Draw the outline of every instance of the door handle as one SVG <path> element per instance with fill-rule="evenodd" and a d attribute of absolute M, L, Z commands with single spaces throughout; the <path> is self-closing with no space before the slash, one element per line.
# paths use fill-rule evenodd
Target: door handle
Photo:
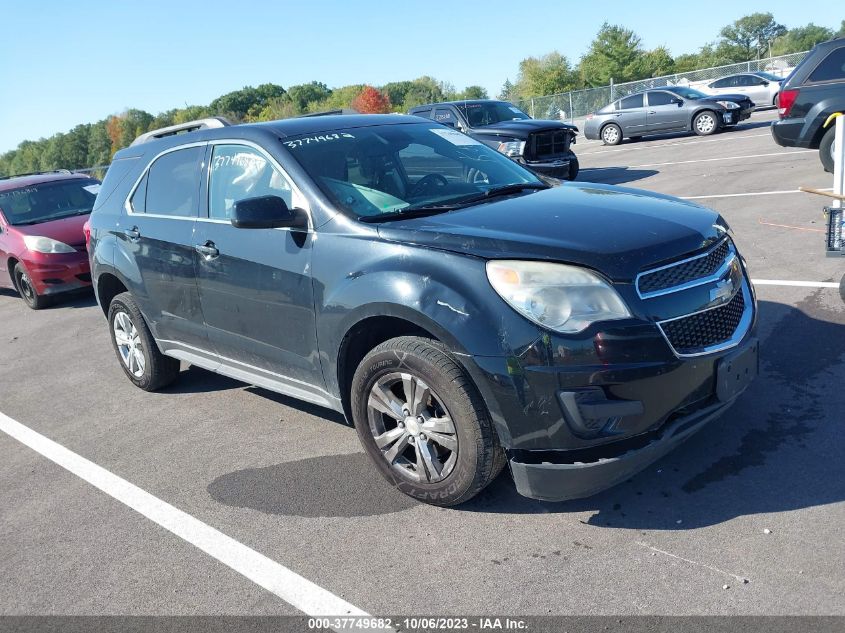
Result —
<path fill-rule="evenodd" d="M 208 241 L 204 244 L 200 245 L 195 245 L 195 250 L 200 254 L 208 261 L 214 259 L 219 256 L 219 251 L 215 245 L 212 241 Z"/>
<path fill-rule="evenodd" d="M 656 111 L 652 110 L 651 110 L 646 113 L 648 114 L 656 114 Z"/>
<path fill-rule="evenodd" d="M 137 227 L 138 226 L 134 226 L 130 229 L 126 229 L 124 232 L 128 239 L 133 242 L 137 242 L 140 238 L 141 234 Z"/>

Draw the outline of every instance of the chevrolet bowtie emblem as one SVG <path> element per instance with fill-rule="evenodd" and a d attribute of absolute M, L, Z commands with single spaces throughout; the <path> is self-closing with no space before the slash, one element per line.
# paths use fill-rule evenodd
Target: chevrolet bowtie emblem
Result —
<path fill-rule="evenodd" d="M 724 302 L 731 298 L 734 294 L 734 283 L 732 277 L 727 278 L 719 281 L 710 291 L 710 302 Z"/>

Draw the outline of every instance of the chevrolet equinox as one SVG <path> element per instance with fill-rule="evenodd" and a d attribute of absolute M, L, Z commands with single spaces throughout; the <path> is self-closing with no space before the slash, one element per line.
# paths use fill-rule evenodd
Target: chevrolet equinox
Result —
<path fill-rule="evenodd" d="M 157 390 L 177 379 L 181 361 L 346 414 L 375 466 L 390 484 L 416 499 L 443 506 L 462 503 L 480 492 L 507 464 L 520 494 L 547 501 L 588 496 L 641 470 L 729 407 L 757 374 L 756 309 L 754 292 L 725 220 L 711 210 L 664 195 L 598 184 L 568 183 L 552 189 L 515 161 L 450 127 L 404 115 L 340 115 L 233 126 L 223 119 L 209 119 L 146 133 L 116 155 L 99 192 L 90 221 L 90 256 L 97 300 L 107 318 L 114 351 L 127 378 L 142 390 Z"/>

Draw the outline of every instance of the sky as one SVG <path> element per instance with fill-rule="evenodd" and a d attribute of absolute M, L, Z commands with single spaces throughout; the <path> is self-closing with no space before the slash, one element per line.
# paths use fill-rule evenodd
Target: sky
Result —
<path fill-rule="evenodd" d="M 749 13 L 771 11 L 776 20 L 790 28 L 812 22 L 837 29 L 843 15 L 832 15 L 830 0 L 748 0 L 716 4 L 668 3 L 664 0 L 605 0 L 600 3 L 535 0 L 487 0 L 480 2 L 421 3 L 398 0 L 289 0 L 239 2 L 211 0 L 106 0 L 4 0 L 1 12 L 3 40 L 0 67 L 0 153 L 14 148 L 23 140 L 47 137 L 134 107 L 153 113 L 187 105 L 206 105 L 216 97 L 248 85 L 273 82 L 284 87 L 316 80 L 333 87 L 356 83 L 377 85 L 429 75 L 460 88 L 479 84 L 495 97 L 506 79 L 515 80 L 520 60 L 558 50 L 576 64 L 605 20 L 635 30 L 646 49 L 665 44 L 673 55 L 691 52 L 717 38 L 720 28 Z"/>

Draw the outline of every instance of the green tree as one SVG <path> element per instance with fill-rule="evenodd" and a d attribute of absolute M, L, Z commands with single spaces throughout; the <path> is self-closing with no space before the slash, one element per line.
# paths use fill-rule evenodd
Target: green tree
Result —
<path fill-rule="evenodd" d="M 488 93 L 483 87 L 476 85 L 467 86 L 462 92 L 456 94 L 455 99 L 465 99 L 469 100 L 478 99 L 488 99 Z"/>
<path fill-rule="evenodd" d="M 106 128 L 106 121 L 102 120 L 92 126 L 89 135 L 86 162 L 86 167 L 105 165 L 109 164 L 111 155 L 111 143 Z"/>
<path fill-rule="evenodd" d="M 768 46 L 778 37 L 786 33 L 786 29 L 783 25 L 776 22 L 772 14 L 768 13 L 756 13 L 740 18 L 729 25 L 722 28 L 720 34 L 725 45 L 722 53 L 729 53 L 733 62 L 745 61 L 768 55 Z"/>
<path fill-rule="evenodd" d="M 510 101 L 516 98 L 515 95 L 515 86 L 511 83 L 509 79 L 506 79 L 503 85 L 499 94 L 498 98 L 502 100 Z"/>
<path fill-rule="evenodd" d="M 584 85 L 595 87 L 609 84 L 612 78 L 616 83 L 638 79 L 643 71 L 641 65 L 641 59 L 643 55 L 640 38 L 632 31 L 616 25 L 610 25 L 605 22 L 600 29 L 588 52 L 581 60 L 579 67 L 579 72 Z"/>
<path fill-rule="evenodd" d="M 644 53 L 635 61 L 634 65 L 636 69 L 637 78 L 642 79 L 652 77 L 657 77 L 670 74 L 675 72 L 675 62 L 671 55 L 666 47 L 661 46 Z"/>
<path fill-rule="evenodd" d="M 839 30 L 835 33 L 835 37 L 845 37 L 845 20 L 842 20 L 840 26 Z"/>
<path fill-rule="evenodd" d="M 570 90 L 577 85 L 577 75 L 573 70 L 567 58 L 555 50 L 539 58 L 531 57 L 521 60 L 519 67 L 519 72 L 514 89 L 514 98 L 527 98 L 558 93 Z"/>
<path fill-rule="evenodd" d="M 331 91 L 324 83 L 313 81 L 307 84 L 295 85 L 289 87 L 287 93 L 293 103 L 300 113 L 305 112 L 309 103 L 325 101 L 331 95 Z"/>
<path fill-rule="evenodd" d="M 776 38 L 772 44 L 772 55 L 781 55 L 809 50 L 818 43 L 832 38 L 835 35 L 832 29 L 810 23 L 805 26 L 789 29 L 786 33 Z"/>

